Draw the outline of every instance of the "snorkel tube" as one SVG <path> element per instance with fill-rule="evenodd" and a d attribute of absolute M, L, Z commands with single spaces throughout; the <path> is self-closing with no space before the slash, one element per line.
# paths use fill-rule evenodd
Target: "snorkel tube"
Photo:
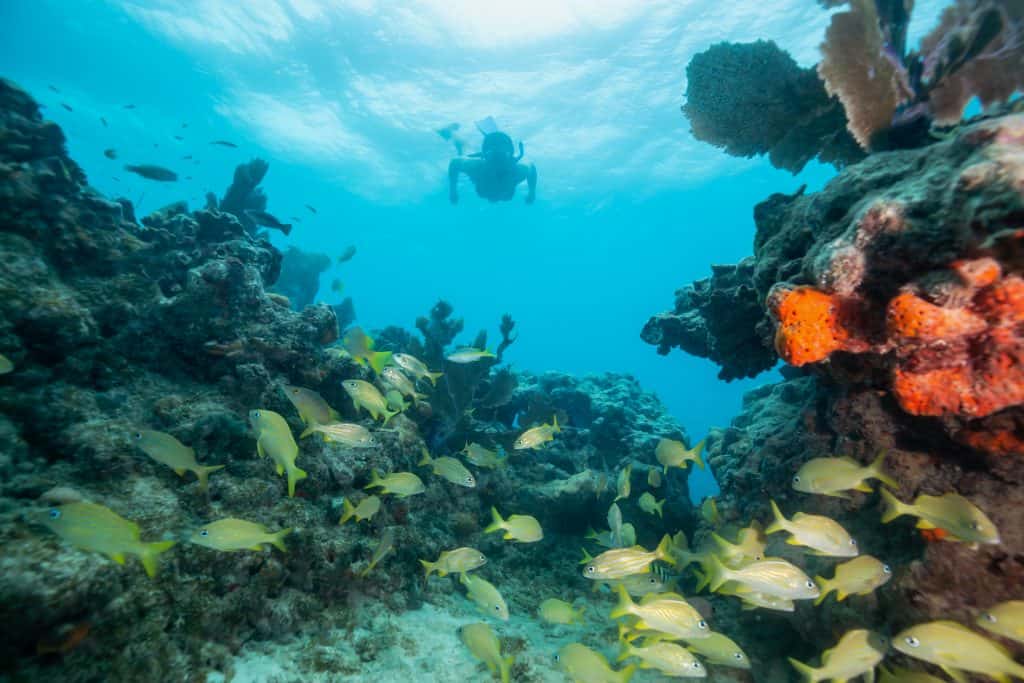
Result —
<path fill-rule="evenodd" d="M 521 141 L 519 141 L 518 146 L 518 150 L 519 152 L 518 156 L 513 157 L 513 162 L 517 163 L 523 158 L 524 154 L 524 143 Z"/>

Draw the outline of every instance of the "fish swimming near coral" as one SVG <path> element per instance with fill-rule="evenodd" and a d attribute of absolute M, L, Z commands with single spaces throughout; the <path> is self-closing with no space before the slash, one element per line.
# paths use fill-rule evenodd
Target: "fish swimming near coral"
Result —
<path fill-rule="evenodd" d="M 107 159 L 114 160 L 118 158 L 118 154 L 115 148 L 109 148 L 104 150 L 103 154 Z"/>
<path fill-rule="evenodd" d="M 166 168 L 155 165 L 124 165 L 125 170 L 147 179 L 162 182 L 173 182 L 178 180 L 178 175 L 174 172 Z"/>
<path fill-rule="evenodd" d="M 388 527 L 383 533 L 379 542 L 372 555 L 369 564 L 357 575 L 361 578 L 365 578 L 377 565 L 383 558 L 393 550 L 395 541 L 395 535 L 393 527 Z"/>
<path fill-rule="evenodd" d="M 537 542 L 543 539 L 543 533 L 540 523 L 533 516 L 513 514 L 504 520 L 495 507 L 491 507 L 493 522 L 484 529 L 484 533 L 492 533 L 505 530 L 504 540 L 510 540 L 522 543 L 530 543 Z"/>
<path fill-rule="evenodd" d="M 272 545 L 284 552 L 288 551 L 283 538 L 293 531 L 292 527 L 275 532 L 270 532 L 263 525 L 235 518 L 225 518 L 200 527 L 190 538 L 191 543 L 220 551 L 231 552 L 246 550 L 261 551 L 266 543 Z"/>
<path fill-rule="evenodd" d="M 316 425 L 304 431 L 300 438 L 304 437 L 308 433 L 320 433 L 328 443 L 337 442 L 350 447 L 364 448 L 380 446 L 380 442 L 369 430 L 358 424 L 337 422 L 328 424 Z"/>
<path fill-rule="evenodd" d="M 640 574 L 649 572 L 652 563 L 658 559 L 674 566 L 676 562 L 670 551 L 671 547 L 671 537 L 666 534 L 654 551 L 648 551 L 641 546 L 613 549 L 603 552 L 585 566 L 582 573 L 585 578 L 596 580 L 616 579 L 635 574 Z"/>
<path fill-rule="evenodd" d="M 993 633 L 1020 643 L 1024 643 L 1024 600 L 1010 600 L 994 606 L 982 612 L 975 622 L 980 626 Z"/>
<path fill-rule="evenodd" d="M 867 479 L 876 479 L 895 489 L 899 485 L 883 469 L 885 454 L 883 451 L 870 465 L 864 466 L 852 458 L 844 457 L 815 458 L 808 461 L 801 466 L 792 481 L 792 488 L 800 492 L 846 498 L 848 491 L 853 490 L 870 493 L 874 490 L 867 483 Z"/>
<path fill-rule="evenodd" d="M 339 265 L 347 262 L 355 256 L 357 249 L 355 245 L 348 245 L 343 251 L 337 258 L 337 262 Z"/>
<path fill-rule="evenodd" d="M 687 648 L 707 659 L 710 663 L 729 667 L 749 670 L 751 666 L 750 659 L 742 649 L 729 637 L 720 633 L 713 632 L 704 638 L 686 640 Z"/>
<path fill-rule="evenodd" d="M 225 140 L 215 140 L 210 142 L 210 145 L 221 146 L 231 148 L 236 148 L 239 146 L 232 142 Z"/>
<path fill-rule="evenodd" d="M 422 456 L 417 465 L 432 467 L 433 473 L 459 486 L 473 489 L 476 485 L 476 479 L 469 470 L 456 459 L 448 456 L 443 456 L 436 458 L 431 457 L 426 447 L 421 447 Z"/>
<path fill-rule="evenodd" d="M 316 214 L 318 213 L 317 209 L 311 205 L 307 204 L 304 205 L 311 213 Z"/>
<path fill-rule="evenodd" d="M 889 668 L 885 666 L 880 666 L 879 670 L 880 672 L 879 683 L 945 683 L 945 680 L 932 675 L 923 671 L 917 671 L 896 667 Z"/>
<path fill-rule="evenodd" d="M 638 498 L 638 505 L 640 509 L 649 514 L 657 514 L 659 518 L 663 518 L 663 507 L 665 503 L 665 500 L 657 501 L 653 494 L 649 492 L 645 492 Z"/>
<path fill-rule="evenodd" d="M 775 520 L 765 529 L 766 535 L 783 531 L 787 532 L 792 536 L 787 540 L 788 544 L 809 547 L 818 555 L 836 557 L 853 557 L 859 553 L 856 541 L 836 522 L 828 517 L 817 515 L 810 515 L 800 512 L 796 513 L 792 519 L 786 519 L 774 501 L 769 501 Z"/>
<path fill-rule="evenodd" d="M 554 439 L 554 434 L 561 432 L 561 431 L 556 415 L 552 417 L 552 424 L 543 424 L 529 429 L 522 433 L 514 442 L 513 446 L 514 450 L 535 449 L 540 448 Z"/>
<path fill-rule="evenodd" d="M 191 471 L 197 476 L 200 492 L 206 492 L 208 483 L 208 475 L 225 467 L 224 465 L 208 466 L 200 466 L 196 460 L 194 450 L 184 445 L 171 435 L 163 432 L 150 430 L 142 430 L 134 433 L 134 440 L 137 446 L 154 460 L 169 467 L 179 476 L 184 476 L 186 471 Z"/>
<path fill-rule="evenodd" d="M 701 456 L 705 441 L 702 440 L 689 450 L 681 441 L 663 438 L 658 441 L 655 451 L 656 460 L 663 466 L 663 473 L 667 474 L 669 467 L 681 468 L 685 470 L 688 462 L 693 462 L 702 469 L 706 468 Z"/>
<path fill-rule="evenodd" d="M 450 551 L 443 551 L 435 562 L 431 562 L 421 559 L 420 563 L 425 568 L 426 578 L 435 572 L 442 577 L 446 576 L 450 573 L 465 573 L 483 566 L 487 560 L 483 553 L 473 548 L 461 547 Z"/>
<path fill-rule="evenodd" d="M 627 464 L 619 473 L 617 480 L 617 494 L 614 500 L 615 501 L 622 499 L 628 499 L 631 493 L 631 480 L 632 464 Z"/>
<path fill-rule="evenodd" d="M 758 524 L 755 522 L 750 526 L 739 531 L 736 543 L 731 543 L 717 533 L 712 533 L 711 538 L 716 547 L 716 552 L 720 558 L 728 567 L 736 569 L 764 559 L 767 542 Z"/>
<path fill-rule="evenodd" d="M 395 363 L 418 380 L 426 379 L 436 386 L 436 380 L 444 374 L 441 372 L 431 372 L 424 363 L 412 355 L 401 353 L 395 353 L 392 357 Z"/>
<path fill-rule="evenodd" d="M 829 580 L 817 575 L 815 579 L 821 590 L 821 595 L 815 600 L 816 605 L 824 601 L 831 592 L 835 591 L 837 601 L 843 601 L 850 595 L 868 595 L 891 579 L 892 571 L 888 565 L 869 555 L 862 555 L 836 566 L 833 579 Z"/>
<path fill-rule="evenodd" d="M 509 683 L 511 667 L 514 662 L 514 656 L 502 657 L 500 650 L 500 643 L 490 626 L 484 623 L 475 623 L 459 627 L 459 636 L 463 642 L 473 655 L 487 666 L 492 675 L 498 675 L 502 683 Z"/>
<path fill-rule="evenodd" d="M 479 444 L 475 443 L 467 443 L 462 451 L 468 461 L 475 466 L 493 469 L 503 466 L 508 462 L 508 454 L 501 458 L 496 451 L 490 450 Z"/>
<path fill-rule="evenodd" d="M 74 502 L 49 509 L 40 521 L 64 540 L 80 549 L 104 554 L 119 564 L 125 564 L 125 555 L 137 555 L 150 579 L 156 576 L 159 556 L 175 545 L 175 541 L 141 542 L 139 526 L 104 506 L 88 502 Z"/>
<path fill-rule="evenodd" d="M 639 604 L 633 602 L 624 586 L 620 585 L 615 588 L 619 600 L 608 616 L 613 619 L 629 616 L 637 618 L 633 628 L 658 631 L 676 638 L 697 639 L 709 636 L 711 632 L 707 623 L 700 613 L 682 597 L 674 593 L 646 594 Z"/>
<path fill-rule="evenodd" d="M 750 592 L 759 592 L 778 597 L 792 600 L 817 598 L 820 594 L 820 588 L 800 569 L 784 559 L 766 559 L 735 570 L 727 568 L 716 555 L 709 555 L 708 560 L 708 579 L 711 590 L 717 592 L 728 582 L 735 581 Z"/>
<path fill-rule="evenodd" d="M 392 366 L 388 366 L 383 368 L 380 373 L 381 380 L 388 385 L 396 389 L 404 396 L 411 398 L 414 404 L 418 404 L 421 399 L 427 399 L 426 395 L 418 393 L 415 389 L 414 383 L 397 368 Z"/>
<path fill-rule="evenodd" d="M 488 358 L 496 358 L 496 355 L 488 350 L 478 349 L 470 347 L 463 347 L 445 357 L 450 362 L 460 364 L 470 364 Z"/>
<path fill-rule="evenodd" d="M 554 598 L 550 598 L 543 601 L 538 608 L 538 613 L 542 620 L 548 623 L 560 625 L 582 624 L 584 620 L 585 607 L 575 608 L 569 603 L 559 599 Z"/>
<path fill-rule="evenodd" d="M 373 470 L 371 481 L 363 489 L 380 488 L 382 493 L 394 495 L 400 499 L 425 492 L 425 487 L 422 481 L 417 475 L 407 472 L 392 473 L 382 478 L 377 470 Z"/>
<path fill-rule="evenodd" d="M 256 434 L 257 442 L 257 453 L 260 457 L 269 456 L 274 464 L 278 475 L 287 475 L 289 497 L 294 497 L 296 483 L 308 476 L 305 471 L 297 467 L 295 463 L 299 453 L 298 446 L 295 441 L 290 428 L 284 418 L 275 412 L 263 409 L 257 409 L 249 412 L 250 422 Z"/>
<path fill-rule="evenodd" d="M 349 394 L 357 411 L 361 407 L 368 411 L 374 420 L 383 418 L 382 424 L 386 425 L 389 419 L 399 413 L 389 409 L 385 398 L 375 386 L 363 380 L 346 380 L 342 382 L 343 389 Z"/>
<path fill-rule="evenodd" d="M 632 657 L 641 660 L 641 668 L 648 669 L 654 669 L 667 676 L 674 677 L 701 678 L 706 677 L 707 672 L 703 664 L 698 660 L 694 654 L 684 647 L 672 642 L 654 642 L 648 645 L 638 646 L 629 643 L 625 644 L 617 661 L 623 661 Z"/>
<path fill-rule="evenodd" d="M 714 528 L 717 528 L 723 523 L 717 505 L 716 497 L 710 496 L 704 498 L 700 506 L 700 513 L 702 518 Z"/>
<path fill-rule="evenodd" d="M 614 670 L 603 655 L 580 643 L 570 643 L 561 648 L 556 658 L 559 666 L 574 683 L 628 683 L 636 670 L 636 665 L 631 664 L 618 671 Z"/>
<path fill-rule="evenodd" d="M 985 513 L 967 499 L 955 493 L 946 493 L 939 497 L 923 494 L 918 496 L 912 505 L 900 501 L 890 492 L 883 488 L 881 494 L 884 507 L 882 522 L 887 523 L 903 515 L 916 516 L 918 520 L 917 527 L 924 530 L 937 529 L 945 530 L 949 534 L 945 540 L 965 542 L 975 544 L 1000 544 L 1000 538 L 998 529 Z"/>
<path fill-rule="evenodd" d="M 821 667 L 815 668 L 792 658 L 787 659 L 807 683 L 815 683 L 826 680 L 845 681 L 864 675 L 871 677 L 876 666 L 882 661 L 888 649 L 888 641 L 878 634 L 864 629 L 857 629 L 846 632 L 840 639 L 835 646 L 824 651 L 821 658 Z"/>
<path fill-rule="evenodd" d="M 648 476 L 647 481 L 649 486 L 653 488 L 660 488 L 662 484 L 662 473 L 656 469 L 652 469 L 648 470 Z"/>
<path fill-rule="evenodd" d="M 378 376 L 385 366 L 391 361 L 393 353 L 384 351 L 374 351 L 375 341 L 359 327 L 354 327 L 345 333 L 342 342 L 344 348 L 356 362 L 365 367 L 371 367 Z"/>
<path fill-rule="evenodd" d="M 339 422 L 340 416 L 334 409 L 330 407 L 320 394 L 315 391 L 301 387 L 289 385 L 283 387 L 286 396 L 296 409 L 301 420 L 307 427 L 300 435 L 300 439 L 304 438 L 313 433 L 315 427 Z"/>
<path fill-rule="evenodd" d="M 496 587 L 481 577 L 471 574 L 461 573 L 459 581 L 467 589 L 467 597 L 477 605 L 484 613 L 504 621 L 508 621 L 509 615 L 507 604 Z"/>
<path fill-rule="evenodd" d="M 967 681 L 964 672 L 981 674 L 1000 681 L 1005 681 L 1012 677 L 1024 679 L 1024 666 L 1014 661 L 1002 646 L 956 622 L 941 620 L 917 625 L 906 629 L 895 636 L 892 642 L 894 648 L 901 653 L 940 667 L 956 681 Z"/>
<path fill-rule="evenodd" d="M 357 523 L 361 521 L 370 520 L 381 508 L 381 499 L 373 494 L 363 499 L 358 506 L 353 506 L 347 497 L 343 502 L 343 513 L 337 525 L 344 525 L 350 518 L 355 518 Z"/>
<path fill-rule="evenodd" d="M 260 226 L 279 230 L 288 236 L 292 229 L 292 225 L 288 223 L 284 223 L 271 214 L 265 211 L 246 210 L 245 213 L 254 223 Z"/>

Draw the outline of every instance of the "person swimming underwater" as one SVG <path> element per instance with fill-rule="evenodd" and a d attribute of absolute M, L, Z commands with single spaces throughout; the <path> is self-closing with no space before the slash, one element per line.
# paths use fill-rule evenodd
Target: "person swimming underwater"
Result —
<path fill-rule="evenodd" d="M 523 143 L 519 142 L 518 153 L 510 136 L 498 130 L 493 118 L 488 117 L 476 125 L 484 137 L 480 152 L 463 156 L 462 149 L 464 143 L 456 134 L 459 125 L 453 124 L 437 131 L 444 137 L 453 141 L 460 156 L 452 159 L 449 165 L 449 197 L 452 204 L 458 203 L 458 181 L 460 174 L 465 173 L 473 183 L 479 196 L 493 202 L 510 200 L 514 197 L 518 184 L 525 180 L 528 188 L 526 203 L 531 205 L 536 199 L 537 168 L 531 163 L 520 163 L 524 153 Z"/>

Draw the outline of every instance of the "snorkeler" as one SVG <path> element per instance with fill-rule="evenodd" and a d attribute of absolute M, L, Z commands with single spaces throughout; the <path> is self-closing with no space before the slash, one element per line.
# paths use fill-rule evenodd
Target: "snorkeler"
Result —
<path fill-rule="evenodd" d="M 537 175 L 535 166 L 531 163 L 520 163 L 524 153 L 522 141 L 518 146 L 518 153 L 510 136 L 498 130 L 493 118 L 488 117 L 476 125 L 484 137 L 480 153 L 461 156 L 461 141 L 455 135 L 457 123 L 438 132 L 447 139 L 452 139 L 460 156 L 452 159 L 449 165 L 449 175 L 450 201 L 454 204 L 458 202 L 457 186 L 460 173 L 465 173 L 473 183 L 479 196 L 493 202 L 511 200 L 515 195 L 517 185 L 525 180 L 528 187 L 526 203 L 532 205 L 536 196 Z"/>

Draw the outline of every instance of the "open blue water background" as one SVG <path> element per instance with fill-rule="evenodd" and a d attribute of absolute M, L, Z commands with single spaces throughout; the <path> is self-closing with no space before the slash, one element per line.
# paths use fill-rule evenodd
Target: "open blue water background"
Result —
<path fill-rule="evenodd" d="M 275 234 L 274 242 L 335 255 L 354 243 L 357 257 L 323 276 L 322 300 L 337 300 L 327 285 L 337 276 L 355 301 L 359 324 L 369 329 L 394 323 L 410 328 L 441 297 L 466 321 L 465 342 L 486 327 L 494 344 L 501 313 L 512 313 L 520 336 L 505 357 L 517 368 L 585 373 L 629 372 L 658 394 L 695 440 L 738 413 L 742 393 L 772 376 L 724 384 L 711 363 L 675 352 L 664 358 L 640 340 L 639 331 L 649 315 L 672 307 L 674 289 L 710 274 L 710 263 L 732 263 L 752 252 L 753 206 L 771 193 L 821 187 L 834 171 L 812 164 L 797 178 L 760 160 L 735 159 L 692 139 L 681 112 L 688 58 L 719 40 L 774 39 L 803 65 L 814 64 L 828 14 L 809 0 L 769 2 L 521 2 L 517 3 L 267 0 L 251 3 L 228 2 L 9 0 L 0 4 L 0 74 L 29 89 L 66 131 L 72 156 L 82 164 L 96 189 L 137 202 L 142 214 L 181 198 L 201 207 L 206 190 L 222 194 L 236 164 L 260 155 L 272 164 L 264 186 L 274 215 L 301 217 L 289 239 Z M 445 171 L 453 148 L 432 131 L 456 121 L 472 147 L 480 141 L 471 123 L 489 114 L 518 141 L 539 169 L 538 202 L 485 203 L 464 180 L 458 206 L 448 204 Z M 123 163 L 153 163 L 172 168 L 183 178 L 176 184 L 155 184 L 123 171 Z M 931 25 L 944 2 L 917 3 L 913 37 Z M 695 499 L 714 490 L 712 478 L 700 472 L 690 481 Z M 240 145 L 236 150 L 208 144 L 220 138 Z M 106 148 L 118 150 L 116 162 L 102 156 Z"/>

